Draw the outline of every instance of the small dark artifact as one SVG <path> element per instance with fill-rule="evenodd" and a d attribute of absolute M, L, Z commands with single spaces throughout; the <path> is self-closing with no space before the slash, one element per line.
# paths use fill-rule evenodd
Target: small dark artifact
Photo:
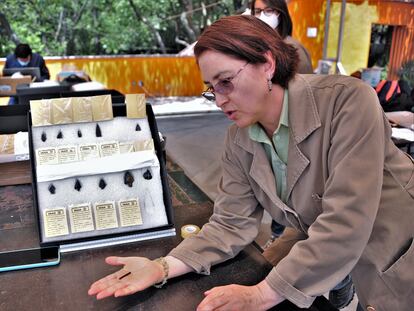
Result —
<path fill-rule="evenodd" d="M 141 131 L 141 128 L 139 124 L 137 124 L 135 130 L 136 131 Z"/>
<path fill-rule="evenodd" d="M 150 170 L 147 169 L 143 175 L 144 179 L 148 180 L 152 179 L 152 175 L 150 171 Z"/>
<path fill-rule="evenodd" d="M 62 139 L 63 138 L 63 134 L 60 130 L 57 136 L 57 139 Z"/>
<path fill-rule="evenodd" d="M 99 186 L 101 189 L 104 189 L 106 186 L 107 185 L 105 181 L 103 180 L 105 179 L 100 179 Z"/>
<path fill-rule="evenodd" d="M 80 129 L 78 129 L 77 134 L 77 135 L 80 139 L 82 137 L 82 133 Z"/>
<path fill-rule="evenodd" d="M 75 184 L 74 189 L 75 189 L 80 192 L 80 191 L 82 187 L 82 186 L 79 180 L 77 178 Z"/>
<path fill-rule="evenodd" d="M 99 124 L 97 124 L 96 127 L 96 137 L 102 137 L 101 129 L 100 128 Z"/>
<path fill-rule="evenodd" d="M 130 172 L 128 170 L 126 173 L 125 171 L 124 178 L 124 184 L 129 185 L 127 186 L 131 187 L 133 186 L 134 178 Z"/>
<path fill-rule="evenodd" d="M 47 137 L 45 132 L 42 132 L 41 137 L 41 139 L 44 143 L 47 139 Z"/>
<path fill-rule="evenodd" d="M 48 188 L 48 189 L 51 194 L 55 194 L 56 189 L 54 185 L 52 184 L 50 184 Z"/>

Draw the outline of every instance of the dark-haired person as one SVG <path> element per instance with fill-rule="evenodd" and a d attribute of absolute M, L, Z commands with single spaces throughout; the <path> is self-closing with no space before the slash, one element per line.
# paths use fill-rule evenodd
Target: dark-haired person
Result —
<path fill-rule="evenodd" d="M 40 69 L 40 73 L 42 80 L 46 80 L 50 79 L 50 74 L 48 69 L 43 58 L 40 54 L 32 52 L 31 47 L 27 44 L 18 44 L 15 49 L 14 53 L 7 56 L 4 68 L 16 68 L 33 67 L 37 67 Z M 40 80 L 36 82 L 41 82 Z"/>
<path fill-rule="evenodd" d="M 286 0 L 253 0 L 250 6 L 251 14 L 257 17 L 268 24 L 271 27 L 276 30 L 283 39 L 289 44 L 293 45 L 297 50 L 299 57 L 299 63 L 297 69 L 297 73 L 307 74 L 309 73 L 313 73 L 311 58 L 306 48 L 298 41 L 292 37 L 293 26 L 286 2 Z"/>
<path fill-rule="evenodd" d="M 295 74 L 298 57 L 295 48 L 285 43 L 276 32 L 253 16 L 226 16 L 217 21 L 204 31 L 195 47 L 195 55 L 208 90 L 202 94 L 216 103 L 234 124 L 228 129 L 222 161 L 222 175 L 213 215 L 198 234 L 186 239 L 165 257 L 154 261 L 140 257 L 108 257 L 107 264 L 124 266 L 120 270 L 92 284 L 89 293 L 99 298 L 129 295 L 170 278 L 190 272 L 209 273 L 211 266 L 233 257 L 257 236 L 264 209 L 278 222 L 302 232 L 304 238 L 295 244 L 287 255 L 275 266 L 264 280 L 253 286 L 232 285 L 216 287 L 207 291 L 197 310 L 265 310 L 287 299 L 300 307 L 310 307 L 315 297 L 330 290 L 351 272 L 361 304 L 369 310 L 394 311 L 411 311 L 414 304 L 414 160 L 396 147 L 391 139 L 391 129 L 379 104 L 374 90 L 360 80 L 344 76 L 308 75 Z"/>

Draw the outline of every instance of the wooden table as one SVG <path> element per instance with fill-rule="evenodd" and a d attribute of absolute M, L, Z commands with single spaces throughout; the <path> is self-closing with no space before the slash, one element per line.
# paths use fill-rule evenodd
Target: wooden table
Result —
<path fill-rule="evenodd" d="M 214 267 L 210 276 L 199 275 L 192 273 L 168 281 L 167 285 L 160 289 L 150 288 L 134 295 L 118 298 L 109 298 L 99 301 L 87 295 L 87 290 L 92 282 L 118 269 L 104 264 L 104 258 L 110 255 L 125 256 L 143 256 L 154 258 L 165 255 L 182 240 L 178 234 L 177 236 L 104 248 L 62 254 L 61 262 L 59 266 L 0 273 L 0 311 L 14 310 L 160 310 L 179 311 L 194 310 L 204 297 L 203 292 L 215 286 L 225 285 L 234 283 L 248 285 L 256 284 L 265 278 L 271 268 L 255 245 L 251 244 L 234 259 Z M 37 227 L 32 206 L 31 185 L 0 187 L 0 251 L 38 246 L 38 238 Z M 169 163 L 169 180 L 175 214 L 175 223 L 178 230 L 182 225 L 190 223 L 202 226 L 208 219 L 212 212 L 212 202 L 192 184 L 179 168 Z M 309 310 L 336 310 L 329 305 L 324 297 L 319 297 Z M 273 310 L 304 310 L 286 302 Z"/>

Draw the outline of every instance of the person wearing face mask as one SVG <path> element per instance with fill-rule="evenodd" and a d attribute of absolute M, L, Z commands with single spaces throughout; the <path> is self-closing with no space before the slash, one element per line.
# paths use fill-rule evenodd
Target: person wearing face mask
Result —
<path fill-rule="evenodd" d="M 35 82 L 39 82 L 50 79 L 50 74 L 48 69 L 43 58 L 40 54 L 32 52 L 31 47 L 27 44 L 23 44 L 21 43 L 17 45 L 13 54 L 8 55 L 4 67 L 5 69 L 9 68 L 38 67 L 40 70 L 41 77 L 41 81 L 37 81 Z"/>
<path fill-rule="evenodd" d="M 285 0 L 256 0 L 251 2 L 250 9 L 251 14 L 257 17 L 277 31 L 284 41 L 289 44 L 294 46 L 297 50 L 299 57 L 299 62 L 297 72 L 303 74 L 309 74 L 313 73 L 312 65 L 310 55 L 306 48 L 298 41 L 292 37 L 292 31 L 293 27 L 291 18 Z"/>

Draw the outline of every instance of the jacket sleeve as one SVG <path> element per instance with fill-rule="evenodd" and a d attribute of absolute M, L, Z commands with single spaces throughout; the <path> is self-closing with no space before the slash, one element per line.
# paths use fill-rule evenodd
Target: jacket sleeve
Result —
<path fill-rule="evenodd" d="M 214 207 L 214 212 L 207 224 L 205 224 L 199 234 L 186 239 L 170 252 L 170 255 L 175 257 L 181 260 L 196 271 L 200 273 L 209 274 L 211 265 L 217 264 L 235 256 L 247 245 L 251 243 L 257 235 L 263 213 L 263 209 L 259 207 L 252 190 L 242 169 L 229 146 L 232 143 L 228 133 L 225 144 L 226 148 L 222 157 L 222 175 L 218 187 L 219 193 L 216 199 Z"/>
<path fill-rule="evenodd" d="M 367 85 L 359 83 L 352 86 L 341 86 L 333 96 L 333 109 L 328 118 L 322 121 L 328 128 L 330 146 L 326 156 L 328 175 L 325 184 L 325 189 L 321 199 L 322 212 L 308 230 L 308 238 L 296 244 L 287 256 L 274 267 L 266 279 L 270 286 L 298 306 L 303 308 L 311 305 L 315 297 L 328 291 L 340 282 L 355 266 L 368 242 L 380 203 L 384 164 L 385 132 L 383 114 L 374 91 Z"/>
<path fill-rule="evenodd" d="M 12 64 L 13 60 L 12 62 L 12 58 L 13 56 L 12 55 L 8 55 L 6 58 L 5 64 L 4 65 L 4 69 L 8 68 L 12 68 L 13 67 Z"/>
<path fill-rule="evenodd" d="M 313 70 L 311 58 L 309 53 L 307 49 L 297 40 L 289 36 L 285 38 L 286 43 L 287 43 L 295 47 L 297 51 L 299 57 L 299 61 L 297 71 L 297 73 L 304 74 L 313 74 Z"/>

